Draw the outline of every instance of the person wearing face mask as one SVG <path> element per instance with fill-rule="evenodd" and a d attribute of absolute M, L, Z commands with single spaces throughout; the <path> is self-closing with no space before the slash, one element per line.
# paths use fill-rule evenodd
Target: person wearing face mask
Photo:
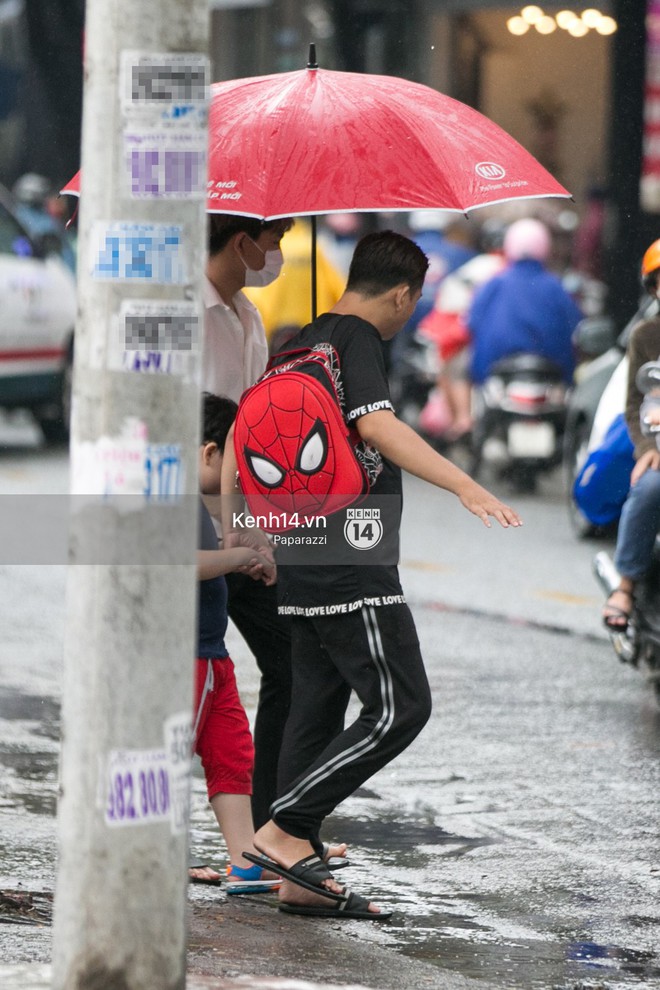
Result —
<path fill-rule="evenodd" d="M 211 214 L 209 220 L 209 249 L 203 293 L 204 321 L 201 390 L 239 402 L 242 392 L 264 373 L 268 358 L 268 347 L 263 322 L 257 309 L 242 291 L 247 286 L 264 286 L 278 278 L 283 262 L 280 243 L 284 234 L 294 223 L 289 219 L 268 221 L 228 214 Z M 260 690 L 254 730 L 255 758 L 253 776 L 252 812 L 256 828 L 270 818 L 269 808 L 276 795 L 277 768 L 281 741 L 290 705 L 291 684 L 290 631 L 287 619 L 278 615 L 275 587 L 254 580 L 246 573 L 227 574 L 228 614 L 254 656 L 261 675 Z M 206 864 L 194 862 L 190 864 L 190 881 L 201 883 L 219 883 L 220 875 Z M 345 846 L 325 849 L 326 856 L 344 853 Z M 249 538 L 233 534 L 231 547 Z"/>
<path fill-rule="evenodd" d="M 312 229 L 308 218 L 296 220 L 294 228 L 285 235 L 285 260 L 281 276 L 265 288 L 247 288 L 245 294 L 258 308 L 263 321 L 271 352 L 277 351 L 287 336 L 291 336 L 311 320 L 311 297 L 312 283 L 310 259 L 312 247 Z M 345 286 L 345 278 L 329 260 L 321 247 L 317 245 L 316 258 L 316 279 L 317 311 L 321 313 L 329 311 L 341 297 Z"/>
<path fill-rule="evenodd" d="M 211 214 L 209 225 L 209 252 L 204 290 L 204 331 L 202 383 L 203 390 L 238 401 L 243 391 L 257 380 L 265 369 L 268 357 L 268 347 L 263 323 L 258 311 L 241 290 L 248 286 L 265 286 L 279 276 L 283 261 L 280 246 L 281 237 L 292 225 L 292 220 L 261 221 L 253 218 L 222 214 Z"/>

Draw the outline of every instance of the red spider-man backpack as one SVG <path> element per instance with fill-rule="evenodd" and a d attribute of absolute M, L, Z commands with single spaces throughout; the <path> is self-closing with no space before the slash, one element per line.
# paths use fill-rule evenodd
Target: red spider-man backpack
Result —
<path fill-rule="evenodd" d="M 258 524 L 262 529 L 283 531 L 311 522 L 312 517 L 325 516 L 357 503 L 369 494 L 370 480 L 357 452 L 360 442 L 359 433 L 347 426 L 343 418 L 338 389 L 340 385 L 338 354 L 330 344 L 322 343 L 312 348 L 303 348 L 277 354 L 260 380 L 245 392 L 240 402 L 234 428 L 234 444 L 240 485 L 251 514 L 259 517 Z"/>

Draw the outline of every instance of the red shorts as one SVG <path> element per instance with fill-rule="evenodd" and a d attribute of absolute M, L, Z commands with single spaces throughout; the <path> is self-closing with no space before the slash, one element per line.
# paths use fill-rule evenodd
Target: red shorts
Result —
<path fill-rule="evenodd" d="M 251 795 L 254 757 L 254 747 L 247 717 L 239 697 L 232 660 L 228 657 L 210 660 L 198 658 L 196 662 L 194 722 L 195 732 L 194 748 L 200 758 L 205 774 L 209 799 L 219 793 Z"/>

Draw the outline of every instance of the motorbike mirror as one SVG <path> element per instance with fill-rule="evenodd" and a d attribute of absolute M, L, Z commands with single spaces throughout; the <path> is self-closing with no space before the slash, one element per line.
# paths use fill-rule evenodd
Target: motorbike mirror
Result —
<path fill-rule="evenodd" d="M 638 369 L 635 381 L 636 385 L 640 392 L 646 394 L 660 389 L 660 362 L 656 361 L 652 361 L 644 364 Z"/>
<path fill-rule="evenodd" d="M 593 358 L 600 356 L 616 343 L 617 334 L 614 320 L 608 316 L 596 316 L 585 318 L 579 322 L 573 334 L 573 343 L 577 350 L 586 357 Z"/>

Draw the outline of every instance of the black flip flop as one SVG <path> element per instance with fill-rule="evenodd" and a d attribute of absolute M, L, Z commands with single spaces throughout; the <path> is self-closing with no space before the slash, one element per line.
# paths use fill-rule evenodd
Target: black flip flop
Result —
<path fill-rule="evenodd" d="M 266 855 L 259 856 L 243 851 L 244 858 L 304 888 L 334 901 L 341 902 L 347 899 L 344 894 L 337 894 L 321 886 L 324 880 L 333 879 L 332 874 L 325 863 L 314 853 L 300 860 L 287 869 Z"/>
<path fill-rule="evenodd" d="M 367 899 L 346 889 L 344 893 L 345 900 L 340 904 L 330 907 L 306 905 L 298 905 L 285 902 L 279 902 L 279 910 L 285 913 L 313 917 L 382 921 L 387 920 L 392 917 L 392 911 L 371 912 L 368 908 L 369 903 Z"/>
<path fill-rule="evenodd" d="M 350 865 L 349 858 L 342 856 L 329 857 L 329 843 L 322 843 L 322 857 L 323 861 L 330 870 L 335 871 L 346 867 Z"/>
<path fill-rule="evenodd" d="M 603 623 L 610 632 L 619 633 L 625 633 L 628 627 L 632 614 L 632 609 L 629 611 L 625 609 L 609 604 L 610 599 L 616 594 L 626 595 L 633 606 L 634 604 L 634 598 L 633 593 L 617 588 L 608 598 L 603 609 L 608 609 L 608 614 L 603 614 Z"/>
<path fill-rule="evenodd" d="M 222 881 L 222 877 L 219 876 L 217 879 L 191 877 L 189 873 L 188 878 L 188 882 L 192 884 L 207 885 L 217 887 L 221 885 Z M 198 861 L 193 861 L 188 864 L 188 869 L 214 869 L 209 864 Z"/>

